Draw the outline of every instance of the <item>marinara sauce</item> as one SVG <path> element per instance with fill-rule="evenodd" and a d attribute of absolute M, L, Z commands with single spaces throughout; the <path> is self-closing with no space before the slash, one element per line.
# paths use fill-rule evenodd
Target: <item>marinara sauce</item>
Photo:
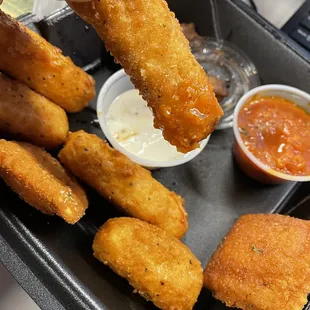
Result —
<path fill-rule="evenodd" d="M 310 114 L 290 101 L 280 97 L 263 97 L 246 103 L 239 112 L 238 123 L 240 133 L 243 141 L 248 150 L 260 161 L 274 170 L 287 174 L 297 176 L 305 176 L 310 175 Z"/>

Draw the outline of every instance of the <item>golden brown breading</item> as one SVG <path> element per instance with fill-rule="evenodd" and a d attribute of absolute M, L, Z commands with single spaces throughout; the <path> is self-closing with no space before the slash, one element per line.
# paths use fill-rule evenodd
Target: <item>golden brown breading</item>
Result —
<path fill-rule="evenodd" d="M 94 79 L 81 69 L 74 65 L 70 58 L 63 56 L 60 50 L 53 46 L 40 36 L 0 10 L 0 69 L 15 78 L 27 84 L 28 86 L 62 107 L 68 112 L 77 112 L 83 109 L 91 101 L 95 94 Z"/>
<path fill-rule="evenodd" d="M 19 142 L 11 142 L 4 140 L 0 140 L 0 175 L 11 188 L 15 192 L 27 203 L 46 214 L 54 215 L 55 214 L 61 217 L 70 224 L 76 223 L 84 214 L 88 206 L 87 198 L 84 191 L 74 178 L 69 175 L 56 159 L 41 148 L 27 143 Z"/>
<path fill-rule="evenodd" d="M 22 83 L 4 76 L 0 72 L 0 132 L 9 133 L 33 143 L 44 147 L 50 149 L 54 148 L 64 143 L 67 137 L 69 130 L 69 126 L 67 116 L 64 110 L 44 97 L 34 92 L 27 86 Z"/>
<path fill-rule="evenodd" d="M 170 235 L 160 228 L 137 219 L 129 218 L 119 218 L 107 221 L 100 229 L 95 237 L 93 245 L 94 256 L 112 269 L 120 276 L 126 278 L 135 289 L 135 291 L 148 300 L 152 301 L 155 305 L 161 309 L 173 310 L 188 310 L 192 309 L 202 288 L 203 278 L 201 265 L 199 261 L 187 247 L 177 239 Z"/>
<path fill-rule="evenodd" d="M 249 310 L 301 310 L 307 301 L 307 295 L 310 291 L 310 222 L 281 215 L 268 215 L 259 214 L 242 216 L 235 224 L 209 262 L 204 272 L 204 285 L 213 292 L 214 296 L 229 306 Z"/>
<path fill-rule="evenodd" d="M 169 8 L 164 0 L 103 0 L 99 1 L 95 0 L 85 3 L 72 2 L 68 0 L 69 5 L 83 18 L 94 26 L 104 41 L 107 48 L 122 66 L 149 105 L 152 109 L 155 117 L 154 123 L 155 127 L 163 129 L 163 134 L 166 140 L 177 147 L 180 151 L 187 152 L 199 146 L 198 142 L 207 137 L 214 129 L 223 113 L 215 97 L 212 86 L 205 72 L 195 59 L 190 50 L 188 41 L 183 34 L 181 26 Z"/>
<path fill-rule="evenodd" d="M 100 194 L 130 215 L 158 226 L 164 229 L 176 237 L 181 237 L 187 230 L 188 226 L 186 213 L 183 206 L 183 199 L 175 193 L 170 191 L 152 177 L 149 171 L 132 162 L 130 159 L 111 147 L 97 136 L 89 134 L 83 131 L 79 131 L 74 133 L 70 133 L 66 144 L 59 154 L 59 158 L 63 165 L 74 174 L 97 190 Z"/>

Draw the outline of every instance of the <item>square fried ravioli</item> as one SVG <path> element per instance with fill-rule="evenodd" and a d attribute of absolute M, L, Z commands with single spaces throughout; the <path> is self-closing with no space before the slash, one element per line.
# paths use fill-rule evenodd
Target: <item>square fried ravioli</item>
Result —
<path fill-rule="evenodd" d="M 307 301 L 307 295 L 310 291 L 310 222 L 286 216 L 273 214 L 243 215 L 234 225 L 212 257 L 204 271 L 204 286 L 212 291 L 214 296 L 229 306 L 249 310 L 301 310 Z"/>

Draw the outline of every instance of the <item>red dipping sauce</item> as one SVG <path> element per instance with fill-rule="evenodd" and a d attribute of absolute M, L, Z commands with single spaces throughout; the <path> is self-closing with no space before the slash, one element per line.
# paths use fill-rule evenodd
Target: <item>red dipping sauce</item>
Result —
<path fill-rule="evenodd" d="M 238 120 L 239 132 L 245 146 L 258 160 L 272 169 L 279 172 L 295 176 L 310 176 L 310 115 L 304 110 L 293 103 L 281 97 L 262 97 L 256 100 L 255 99 L 245 104 L 239 112 Z"/>

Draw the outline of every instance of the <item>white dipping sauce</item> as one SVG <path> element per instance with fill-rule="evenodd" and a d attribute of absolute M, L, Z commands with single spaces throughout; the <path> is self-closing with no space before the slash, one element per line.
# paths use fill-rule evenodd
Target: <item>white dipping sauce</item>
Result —
<path fill-rule="evenodd" d="M 114 100 L 109 109 L 106 118 L 108 128 L 112 135 L 120 144 L 123 147 L 130 152 L 144 159 L 156 161 L 166 161 L 178 159 L 186 157 L 190 153 L 184 154 L 177 151 L 176 147 L 172 145 L 164 139 L 161 129 L 155 129 L 153 125 L 153 120 L 154 118 L 151 110 L 147 106 L 147 104 L 139 94 L 139 90 L 133 89 L 123 93 Z"/>

